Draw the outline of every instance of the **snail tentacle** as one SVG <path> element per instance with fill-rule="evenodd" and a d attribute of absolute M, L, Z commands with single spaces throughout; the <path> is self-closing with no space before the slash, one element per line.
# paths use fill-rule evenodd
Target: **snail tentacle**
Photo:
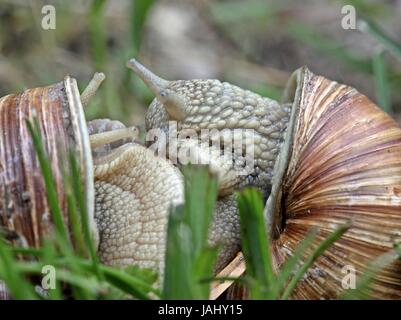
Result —
<path fill-rule="evenodd" d="M 85 107 L 89 104 L 89 103 L 92 98 L 96 93 L 101 84 L 105 79 L 105 74 L 101 72 L 96 72 L 91 80 L 87 86 L 84 90 L 81 95 L 81 102 L 84 108 Z"/>
<path fill-rule="evenodd" d="M 124 128 L 93 134 L 89 136 L 90 143 L 92 149 L 100 147 L 104 145 L 112 143 L 122 139 L 136 139 L 138 136 L 138 129 L 135 127 L 127 127 L 129 128 Z"/>

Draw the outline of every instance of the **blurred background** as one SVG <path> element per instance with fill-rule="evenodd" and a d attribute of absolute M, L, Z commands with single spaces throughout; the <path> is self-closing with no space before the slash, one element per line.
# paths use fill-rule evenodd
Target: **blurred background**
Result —
<path fill-rule="evenodd" d="M 42 86 L 60 81 L 67 73 L 77 78 L 80 88 L 84 88 L 95 71 L 104 71 L 108 77 L 93 102 L 86 111 L 88 119 L 107 117 L 121 120 L 126 124 L 143 124 L 145 110 L 153 97 L 144 85 L 124 66 L 127 60 L 134 56 L 158 74 L 167 79 L 214 78 L 227 81 L 275 99 L 279 99 L 288 77 L 298 66 L 307 65 L 314 72 L 353 86 L 368 96 L 401 122 L 401 0 L 373 1 L 310 0 L 302 1 L 272 0 L 156 0 L 104 0 L 82 1 L 0 0 L 0 97 L 29 87 Z M 341 11 L 344 5 L 354 5 L 361 27 L 348 30 L 343 29 L 341 23 L 344 15 Z M 56 30 L 44 30 L 41 25 L 43 15 L 41 11 L 44 4 L 52 4 L 56 10 Z"/>

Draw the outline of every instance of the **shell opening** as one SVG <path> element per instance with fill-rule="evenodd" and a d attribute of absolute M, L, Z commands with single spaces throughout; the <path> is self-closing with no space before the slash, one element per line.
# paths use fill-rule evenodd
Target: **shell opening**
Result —
<path fill-rule="evenodd" d="M 301 92 L 302 88 L 297 84 L 301 83 L 303 77 L 306 69 L 302 68 L 294 72 L 288 81 L 283 96 L 281 103 L 284 104 L 291 104 L 292 106 L 289 120 L 286 131 L 279 155 L 278 155 L 275 163 L 273 181 L 270 195 L 266 203 L 264 214 L 268 232 L 270 232 L 272 239 L 277 239 L 284 228 L 286 223 L 285 212 L 283 208 L 283 200 L 285 196 L 282 189 L 283 185 L 283 181 L 291 158 L 293 142 L 294 132 L 299 111 L 299 102 L 301 98 Z"/>

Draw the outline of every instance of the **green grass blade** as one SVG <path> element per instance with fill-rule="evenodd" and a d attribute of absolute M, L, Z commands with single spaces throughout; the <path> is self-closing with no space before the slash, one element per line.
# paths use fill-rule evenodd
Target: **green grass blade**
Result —
<path fill-rule="evenodd" d="M 90 7 L 88 21 L 90 40 L 90 50 L 92 61 L 96 70 L 107 73 L 108 68 L 107 59 L 108 61 L 107 33 L 106 24 L 104 20 L 104 13 L 107 2 L 107 0 L 93 0 Z M 117 89 L 118 88 L 117 79 L 110 78 L 104 83 L 104 88 L 101 92 L 103 104 L 102 105 L 107 112 L 110 118 L 117 119 L 122 117 L 123 109 L 120 96 Z"/>
<path fill-rule="evenodd" d="M 177 207 L 171 210 L 168 226 L 165 262 L 165 271 L 163 291 L 163 299 L 207 299 L 209 295 L 210 284 L 202 280 L 213 277 L 213 267 L 217 254 L 217 250 L 209 248 L 207 244 L 208 228 L 211 222 L 217 194 L 217 183 L 216 179 L 210 177 L 207 167 L 200 167 L 190 166 L 183 169 L 185 180 L 185 204 Z"/>
<path fill-rule="evenodd" d="M 376 95 L 378 104 L 385 112 L 390 113 L 392 112 L 391 107 L 391 91 L 389 85 L 387 70 L 384 56 L 384 52 L 381 50 L 375 54 L 372 61 L 373 65 L 374 78 L 375 82 L 376 90 Z"/>
<path fill-rule="evenodd" d="M 183 223 L 184 217 L 184 206 L 178 206 L 170 211 L 170 215 L 168 224 L 168 228 L 165 261 L 165 270 L 163 288 L 163 299 L 196 299 L 192 294 L 191 269 L 192 245 L 190 231 L 187 225 Z"/>
<path fill-rule="evenodd" d="M 369 34 L 380 43 L 387 49 L 395 56 L 401 60 L 401 44 L 394 40 L 376 24 L 371 20 L 366 17 L 358 20 L 358 29 Z"/>
<path fill-rule="evenodd" d="M 345 45 L 330 37 L 324 36 L 309 26 L 294 21 L 288 24 L 288 31 L 291 36 L 300 41 L 314 48 L 319 51 L 340 61 L 347 65 L 351 68 L 358 71 L 371 74 L 372 72 L 372 66 L 369 59 L 361 57 L 355 53 L 350 51 Z"/>
<path fill-rule="evenodd" d="M 273 272 L 269 237 L 266 231 L 266 225 L 263 213 L 264 206 L 261 194 L 255 189 L 246 189 L 239 194 L 237 199 L 240 217 L 242 249 L 245 258 L 247 271 L 247 275 L 252 279 L 250 289 L 252 297 L 259 299 L 263 298 L 274 299 L 277 294 L 276 282 L 276 278 Z"/>
<path fill-rule="evenodd" d="M 299 281 L 307 271 L 313 263 L 319 256 L 339 239 L 350 227 L 350 225 L 346 225 L 340 226 L 333 232 L 322 242 L 318 246 L 306 260 L 303 265 L 299 268 L 297 272 L 291 279 L 289 283 L 283 293 L 281 299 L 287 300 Z"/>
<path fill-rule="evenodd" d="M 39 258 L 43 256 L 43 251 L 41 248 L 23 247 L 14 246 L 10 248 L 12 249 L 13 254 L 18 255 L 18 254 L 26 256 L 32 256 L 37 257 Z"/>
<path fill-rule="evenodd" d="M 61 245 L 65 247 L 69 246 L 68 234 L 67 229 L 64 222 L 62 211 L 59 205 L 58 201 L 58 197 L 52 172 L 51 164 L 49 159 L 44 148 L 41 136 L 41 133 L 37 119 L 34 118 L 33 125 L 28 119 L 26 123 L 34 146 L 41 170 L 45 186 L 46 191 L 46 195 L 49 205 L 51 212 L 52 217 L 56 228 L 56 232 Z"/>
<path fill-rule="evenodd" d="M 296 273 L 297 268 L 300 267 L 299 264 L 302 256 L 305 252 L 310 246 L 316 238 L 317 234 L 317 230 L 312 230 L 307 236 L 296 248 L 293 255 L 285 262 L 280 271 L 277 277 L 278 291 L 281 292 L 284 290 L 286 285 L 289 280 L 291 275 Z"/>
<path fill-rule="evenodd" d="M 87 275 L 80 274 L 76 272 L 65 269 L 60 266 L 57 269 L 56 273 L 57 277 L 57 281 L 68 283 L 85 291 L 89 291 L 94 292 L 98 291 L 100 285 L 94 277 L 90 277 Z M 17 264 L 17 270 L 26 274 L 35 275 L 43 275 L 42 272 L 43 264 L 36 262 L 21 262 Z M 55 291 L 52 288 L 49 292 L 50 293 Z M 89 297 L 80 297 L 82 298 L 89 299 Z M 79 298 L 79 296 L 74 296 L 74 298 Z M 61 287 L 58 284 L 57 287 Z"/>
<path fill-rule="evenodd" d="M 11 248 L 4 241 L 2 237 L 0 237 L 0 279 L 3 280 L 11 294 L 14 299 L 19 299 L 30 300 L 39 298 L 34 292 L 32 287 L 29 283 L 21 274 L 17 268 L 17 261 L 13 257 Z"/>
<path fill-rule="evenodd" d="M 217 179 L 210 176 L 207 167 L 201 167 L 189 166 L 183 168 L 183 173 L 186 180 L 185 183 L 185 210 L 184 221 L 189 227 L 191 231 L 192 241 L 194 246 L 192 251 L 195 259 L 198 257 L 201 251 L 206 245 L 210 223 L 212 218 L 217 196 Z"/>
<path fill-rule="evenodd" d="M 362 276 L 358 280 L 357 278 L 356 289 L 352 289 L 345 292 L 344 294 L 340 295 L 339 299 L 345 300 L 349 300 L 370 299 L 369 292 L 370 287 L 379 272 L 384 268 L 397 259 L 398 254 L 397 253 L 396 246 L 395 249 L 383 254 L 367 265 L 366 269 L 362 272 Z"/>
<path fill-rule="evenodd" d="M 99 280 L 103 280 L 103 276 L 99 268 L 99 261 L 94 244 L 89 223 L 89 213 L 87 212 L 87 208 L 85 199 L 85 195 L 86 191 L 82 189 L 82 185 L 80 169 L 76 160 L 75 155 L 71 152 L 70 157 L 70 163 L 72 179 L 72 186 L 75 191 L 75 201 L 78 205 L 79 210 L 80 214 L 80 220 L 82 224 L 83 233 L 93 266 L 94 270 L 98 276 Z"/>
<path fill-rule="evenodd" d="M 73 241 L 77 254 L 83 258 L 86 254 L 86 245 L 83 234 L 82 229 L 82 225 L 81 218 L 79 214 L 77 209 L 77 205 L 74 194 L 71 179 L 64 173 L 65 188 L 66 198 L 68 206 L 68 213 L 71 230 Z"/>
<path fill-rule="evenodd" d="M 131 18 L 130 16 L 131 23 L 131 30 L 130 34 L 131 36 L 132 50 L 131 55 L 137 55 L 139 51 L 140 46 L 144 27 L 146 19 L 151 8 L 155 2 L 154 0 L 131 0 Z"/>
<path fill-rule="evenodd" d="M 158 295 L 159 293 L 147 283 L 141 279 L 132 276 L 128 273 L 123 270 L 118 269 L 105 266 L 101 266 L 101 270 L 107 282 L 114 285 L 115 287 L 124 292 L 131 295 L 133 297 L 138 299 L 149 300 L 150 298 L 148 292 L 152 292 L 153 294 Z"/>
<path fill-rule="evenodd" d="M 151 8 L 155 4 L 156 0 L 131 0 L 130 13 L 129 20 L 130 18 L 130 31 L 129 36 L 131 37 L 127 41 L 129 45 L 126 51 L 127 51 L 124 58 L 126 60 L 133 57 L 139 55 L 142 39 L 142 35 L 144 31 L 145 23 Z M 150 91 L 138 78 L 133 76 L 132 70 L 125 68 L 125 73 L 123 79 L 123 83 L 125 91 L 131 94 L 133 92 L 137 99 L 142 100 L 145 98 L 144 95 L 149 95 Z M 153 98 L 152 94 L 149 96 Z"/>
<path fill-rule="evenodd" d="M 88 23 L 89 31 L 90 35 L 91 53 L 94 64 L 97 70 L 104 70 L 105 68 L 107 49 L 106 45 L 107 41 L 105 31 L 103 19 L 102 15 L 107 1 L 105 0 L 93 0 L 90 7 Z"/>
<path fill-rule="evenodd" d="M 400 260 L 401 258 L 401 245 L 399 243 L 395 243 L 394 246 L 395 251 L 396 251 L 399 256 Z"/>
<path fill-rule="evenodd" d="M 206 248 L 202 250 L 200 255 L 195 262 L 192 271 L 195 278 L 196 276 L 195 282 L 200 284 L 195 288 L 199 291 L 195 294 L 202 299 L 208 299 L 209 297 L 211 282 L 204 281 L 210 278 L 213 274 L 214 270 L 214 263 L 218 256 L 218 248 Z"/>

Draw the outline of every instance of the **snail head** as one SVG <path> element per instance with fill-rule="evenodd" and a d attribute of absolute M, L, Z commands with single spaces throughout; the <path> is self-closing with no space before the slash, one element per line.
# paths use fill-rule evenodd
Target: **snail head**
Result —
<path fill-rule="evenodd" d="M 204 129 L 253 129 L 257 130 L 262 127 L 261 120 L 275 127 L 269 131 L 274 131 L 282 129 L 281 122 L 285 122 L 289 112 L 275 101 L 239 87 L 235 85 L 215 79 L 199 79 L 167 81 L 154 74 L 135 59 L 131 59 L 127 64 L 144 82 L 156 96 L 149 108 L 146 115 L 146 125 L 148 129 L 165 127 L 166 121 L 177 120 L 179 129 L 189 128 L 197 130 Z"/>
<path fill-rule="evenodd" d="M 154 74 L 135 59 L 128 60 L 127 66 L 135 72 L 155 95 L 156 99 L 155 104 L 157 103 L 162 105 L 165 112 L 167 112 L 169 119 L 179 121 L 183 120 L 186 116 L 188 103 L 189 101 L 188 96 L 177 90 L 176 81 L 168 81 Z"/>

